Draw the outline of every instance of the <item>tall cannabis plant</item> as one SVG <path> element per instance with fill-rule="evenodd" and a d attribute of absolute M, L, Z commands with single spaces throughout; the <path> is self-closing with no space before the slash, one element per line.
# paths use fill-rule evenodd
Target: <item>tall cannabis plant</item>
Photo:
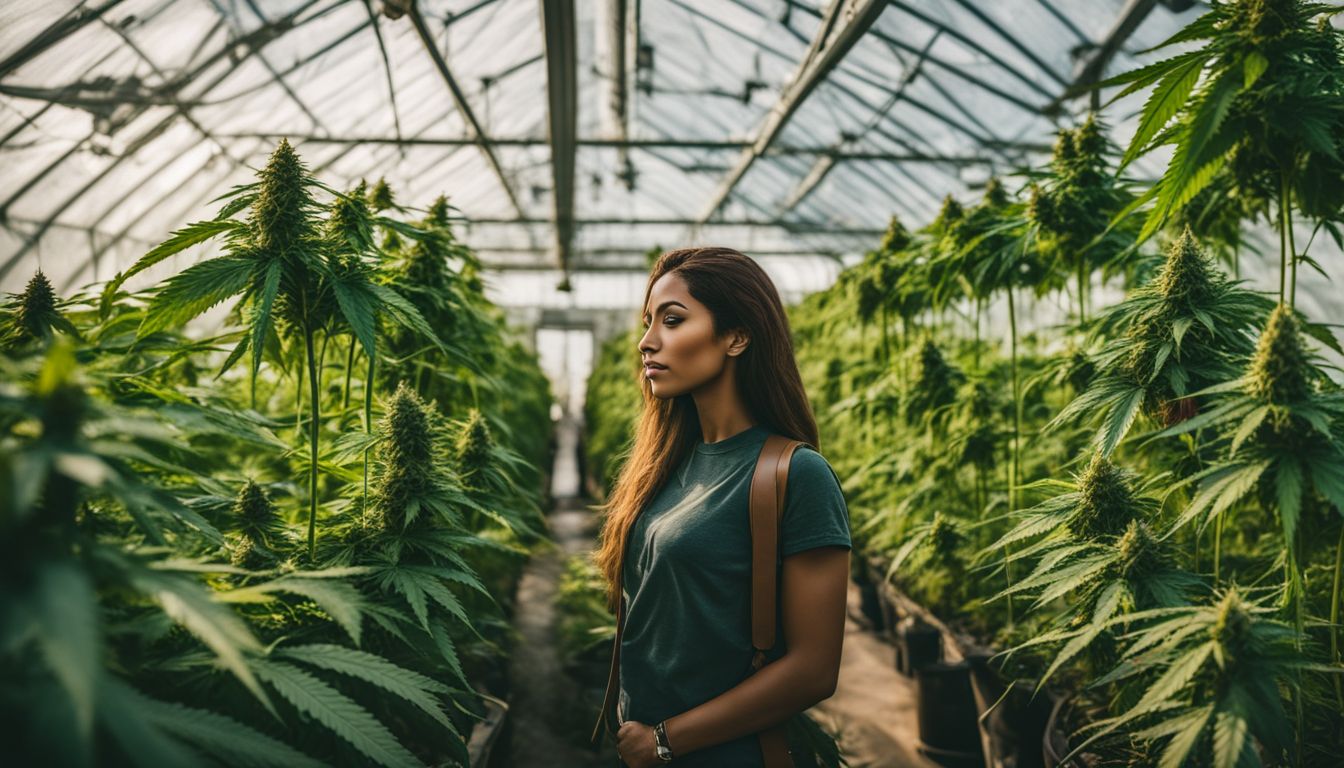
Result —
<path fill-rule="evenodd" d="M 1281 688 L 1299 693 L 1298 672 L 1315 666 L 1304 660 L 1294 641 L 1294 628 L 1271 618 L 1272 609 L 1244 596 L 1236 586 L 1226 589 L 1216 604 L 1160 609 L 1133 614 L 1129 620 L 1146 622 L 1143 628 L 1132 633 L 1120 664 L 1094 684 L 1107 684 L 1145 671 L 1151 680 L 1134 705 L 1121 714 L 1093 723 L 1084 730 L 1092 734 L 1075 748 L 1074 755 L 1092 743 L 1118 731 L 1140 741 L 1161 745 L 1158 768 L 1181 768 L 1194 755 L 1202 756 L 1212 768 L 1236 768 L 1283 763 L 1293 748 L 1293 731 L 1280 695 Z"/>
<path fill-rule="evenodd" d="M 250 350 L 253 399 L 263 349 L 278 330 L 277 320 L 302 341 L 308 371 L 309 429 L 308 539 L 310 559 L 315 552 L 321 393 L 315 338 L 336 318 L 349 325 L 372 358 L 377 317 L 380 311 L 431 339 L 437 338 L 413 306 L 389 287 L 373 283 L 355 251 L 365 251 L 371 239 L 360 205 L 313 178 L 286 139 L 282 139 L 255 183 L 236 187 L 219 199 L 229 199 L 215 219 L 188 225 L 110 281 L 103 294 L 109 298 L 126 279 L 189 247 L 221 235 L 225 238 L 223 255 L 202 261 L 171 277 L 156 289 L 139 333 L 143 335 L 181 325 L 222 301 L 241 294 L 249 331 L 228 356 L 221 370 L 229 368 Z M 313 195 L 314 189 L 330 192 L 337 201 L 332 219 L 323 225 L 322 207 Z M 232 218 L 247 209 L 246 221 Z"/>
<path fill-rule="evenodd" d="M 1338 7 L 1299 0 L 1233 0 L 1213 3 L 1211 9 L 1157 48 L 1200 40 L 1203 46 L 1121 75 L 1101 85 L 1125 85 L 1115 99 L 1153 85 L 1140 116 L 1139 126 L 1122 159 L 1123 165 L 1161 146 L 1174 146 L 1174 155 L 1160 181 L 1142 198 L 1154 202 L 1141 232 L 1145 238 L 1190 202 L 1222 172 L 1230 172 L 1237 195 L 1264 213 L 1276 207 L 1280 239 L 1280 303 L 1294 304 L 1297 256 L 1291 226 L 1293 200 L 1309 218 L 1337 223 L 1344 202 L 1344 78 L 1343 33 L 1329 22 Z"/>
<path fill-rule="evenodd" d="M 1188 229 L 1168 249 L 1165 261 L 1157 277 L 1099 316 L 1094 334 L 1110 336 L 1092 361 L 1098 374 L 1089 387 L 1056 416 L 1049 427 L 1084 419 L 1100 425 L 1095 440 L 1103 456 L 1110 456 L 1141 412 L 1167 427 L 1196 413 L 1197 403 L 1187 395 L 1232 378 L 1253 347 L 1251 330 L 1261 326 L 1270 308 L 1269 302 L 1227 280 L 1213 267 Z"/>
<path fill-rule="evenodd" d="M 1078 128 L 1061 130 L 1057 136 L 1048 176 L 1042 182 L 1031 186 L 1027 214 L 1036 231 L 1035 244 L 1051 267 L 1049 276 L 1062 281 L 1071 274 L 1075 278 L 1078 319 L 1085 322 L 1092 275 L 1096 269 L 1107 266 L 1128 251 L 1133 242 L 1133 229 L 1125 225 L 1110 227 L 1112 217 L 1130 203 L 1130 196 L 1110 167 L 1110 148 L 1103 125 L 1095 113 L 1090 113 Z"/>

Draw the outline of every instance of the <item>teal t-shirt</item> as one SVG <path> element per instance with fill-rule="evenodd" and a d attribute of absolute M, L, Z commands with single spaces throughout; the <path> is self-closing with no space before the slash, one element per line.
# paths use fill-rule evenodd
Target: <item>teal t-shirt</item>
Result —
<path fill-rule="evenodd" d="M 751 545 L 748 505 L 750 479 L 769 430 L 759 424 L 716 443 L 699 443 L 637 518 L 630 535 L 623 573 L 623 594 L 627 602 L 620 658 L 619 719 L 653 724 L 698 706 L 735 686 L 748 676 L 752 652 L 750 628 L 750 579 Z M 837 476 L 822 455 L 802 445 L 792 454 L 780 535 L 780 565 L 784 556 L 830 544 L 851 548 L 847 508 Z M 672 765 L 753 768 L 763 764 L 755 734 L 676 757 Z M 776 645 L 767 658 L 775 660 L 785 652 L 782 618 L 777 611 Z"/>

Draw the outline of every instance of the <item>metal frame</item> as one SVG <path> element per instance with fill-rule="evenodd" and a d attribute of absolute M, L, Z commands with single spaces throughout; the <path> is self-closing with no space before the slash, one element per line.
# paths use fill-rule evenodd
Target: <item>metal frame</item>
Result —
<path fill-rule="evenodd" d="M 521 219 L 525 215 L 510 182 L 490 145 L 485 140 L 485 132 L 438 48 L 420 11 L 419 3 L 413 1 L 408 15 L 411 19 L 421 40 L 448 88 L 455 105 L 473 131 L 476 142 L 489 165 L 495 173 L 512 205 Z"/>
<path fill-rule="evenodd" d="M 543 35 L 547 65 L 548 116 L 553 184 L 553 217 L 556 253 L 561 270 L 567 272 L 574 232 L 574 200 L 578 103 L 576 13 L 573 0 L 541 0 L 543 21 Z"/>
<path fill-rule="evenodd" d="M 838 64 L 873 24 L 886 6 L 886 0 L 831 0 L 825 19 L 791 82 L 756 131 L 752 147 L 744 150 L 733 169 L 721 183 L 699 220 L 702 224 L 717 214 L 738 183 L 757 158 L 769 148 L 801 104 Z"/>
<path fill-rule="evenodd" d="M 1004 141 L 948 94 L 938 76 L 945 73 L 1032 114 L 1053 118 L 1064 104 L 1103 76 L 1107 64 L 1160 0 L 1128 0 L 1106 36 L 1093 45 L 1050 0 L 1034 0 L 1090 49 L 1075 65 L 1070 83 L 971 0 L 950 0 L 1065 88 L 1055 94 L 964 32 L 936 18 L 914 0 L 833 0 L 823 12 L 798 0 L 785 0 L 785 8 L 821 18 L 820 28 L 780 98 L 748 141 L 704 141 L 669 138 L 630 139 L 633 112 L 632 61 L 639 41 L 639 0 L 606 0 L 611 55 L 609 135 L 586 138 L 577 137 L 578 82 L 573 0 L 540 0 L 545 54 L 510 67 L 500 77 L 545 57 L 548 66 L 549 138 L 491 137 L 473 113 L 415 3 L 410 5 L 411 20 L 435 67 L 420 74 L 441 76 L 472 135 L 452 138 L 402 137 L 398 120 L 396 137 L 374 137 L 283 134 L 294 140 L 347 146 L 321 165 L 336 163 L 358 145 L 479 147 L 518 217 L 472 219 L 471 226 L 522 225 L 534 239 L 533 226 L 552 226 L 561 270 L 586 267 L 606 249 L 574 249 L 576 231 L 583 226 L 656 226 L 776 228 L 799 236 L 868 238 L 881 235 L 879 229 L 828 227 L 814 221 L 785 221 L 841 161 L 863 161 L 856 169 L 864 181 L 889 189 L 897 173 L 922 188 L 922 182 L 902 166 L 907 163 L 961 165 L 1021 162 L 1029 153 L 1048 151 L 1047 144 Z M 124 30 L 104 17 L 123 0 L 105 0 L 95 7 L 80 5 L 0 62 L 0 79 L 94 22 L 105 23 L 163 82 L 155 89 L 174 113 L 134 138 L 125 153 L 109 162 L 41 219 L 23 220 L 35 229 L 0 266 L 2 278 L 54 227 L 66 227 L 56 217 L 170 129 L 179 117 L 223 149 L 227 179 L 276 134 L 250 133 L 214 134 L 190 114 L 209 97 L 228 74 L 227 69 L 198 90 L 197 82 L 226 56 L 257 56 L 272 77 L 255 88 L 279 88 L 314 124 L 313 134 L 330 134 L 285 78 L 361 34 L 378 21 L 375 15 L 288 67 L 276 67 L 260 52 L 272 41 L 348 4 L 350 0 L 312 0 L 278 19 L 265 19 L 256 0 L 243 0 L 264 25 L 191 62 L 180 75 L 165 74 Z M 695 152 L 737 152 L 706 211 L 697 218 L 578 218 L 574 210 L 576 155 L 579 146 L 615 149 L 621 170 L 629 166 L 629 150 L 679 149 Z M 857 138 L 848 137 L 834 146 L 786 146 L 776 143 L 794 112 L 824 82 L 854 110 L 870 110 L 861 134 L 886 139 L 907 152 L 857 151 Z M 1051 101 L 1039 106 L 936 56 L 932 39 L 922 50 L 881 30 L 875 22 L 888 4 L 947 35 Z M 526 216 L 494 149 L 542 145 L 551 146 L 554 209 L 550 220 Z M 791 172 L 804 175 L 774 210 L 732 193 L 758 158 L 813 157 L 810 167 L 788 162 Z M 925 143 L 923 152 L 910 143 L 919 138 L 890 113 L 898 102 L 922 112 L 974 142 L 983 154 L 944 156 Z M 97 228 L 127 203 L 124 195 L 98 211 L 91 224 L 70 228 L 109 236 L 73 275 L 79 275 L 129 236 L 132 228 L 195 181 L 213 159 L 111 234 Z M 865 33 L 919 59 L 896 84 L 870 66 L 847 65 L 841 78 L 836 67 Z M 26 180 L 0 204 L 0 221 L 6 210 L 87 146 L 87 136 Z M 953 105 L 953 110 L 937 108 L 905 93 L 915 72 L 932 70 L 929 84 Z M 760 51 L 792 61 L 794 57 L 678 0 L 673 3 L 753 44 Z M 20 96 L 49 101 L 37 114 L 78 94 L 79 80 L 56 89 L 24 89 Z M 131 181 L 126 194 L 135 194 L 176 160 L 158 162 Z M 726 221 L 718 218 L 729 199 L 738 199 L 753 218 Z M 483 0 L 443 21 L 450 24 L 496 2 Z M 157 103 L 149 92 L 143 100 L 115 99 L 144 111 Z M 860 84 L 887 92 L 880 105 L 868 101 Z M 737 8 L 782 24 L 753 4 L 734 0 Z M 230 18 L 222 0 L 209 0 L 223 21 Z M 24 129 L 20 125 L 0 140 L 0 147 Z M 534 243 L 515 252 L 546 252 Z M 249 88 L 227 98 L 245 98 L 256 90 Z M 1 90 L 16 94 L 22 87 L 10 84 Z M 619 177 L 633 188 L 633 174 Z"/>

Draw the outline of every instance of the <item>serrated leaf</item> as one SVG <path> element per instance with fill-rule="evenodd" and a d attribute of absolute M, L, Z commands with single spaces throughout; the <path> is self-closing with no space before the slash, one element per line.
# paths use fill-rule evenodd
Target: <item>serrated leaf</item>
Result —
<path fill-rule="evenodd" d="M 357 749 L 361 753 L 381 765 L 396 768 L 408 767 L 423 768 L 422 763 L 396 739 L 391 732 L 360 705 L 308 672 L 286 663 L 262 660 L 257 660 L 253 663 L 257 674 L 301 712 L 314 718 Z"/>
<path fill-rule="evenodd" d="M 162 732 L 196 745 L 211 755 L 224 759 L 225 764 L 249 767 L 304 768 L 321 768 L 324 764 L 307 756 L 282 742 L 223 715 L 205 710 L 153 699 L 127 686 L 123 686 L 123 694 L 131 710 Z"/>
<path fill-rule="evenodd" d="M 313 644 L 283 648 L 278 652 L 283 656 L 324 669 L 357 678 L 395 695 L 414 705 L 460 739 L 461 735 L 432 694 L 447 694 L 448 687 L 414 671 L 400 667 L 379 656 L 331 644 Z"/>

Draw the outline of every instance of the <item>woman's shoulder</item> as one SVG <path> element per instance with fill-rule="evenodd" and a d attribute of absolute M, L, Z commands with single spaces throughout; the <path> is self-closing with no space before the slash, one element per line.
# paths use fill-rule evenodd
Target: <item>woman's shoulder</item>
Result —
<path fill-rule="evenodd" d="M 801 443 L 794 451 L 790 460 L 790 478 L 797 477 L 801 479 L 819 482 L 838 482 L 834 470 L 822 453 L 806 443 Z"/>

